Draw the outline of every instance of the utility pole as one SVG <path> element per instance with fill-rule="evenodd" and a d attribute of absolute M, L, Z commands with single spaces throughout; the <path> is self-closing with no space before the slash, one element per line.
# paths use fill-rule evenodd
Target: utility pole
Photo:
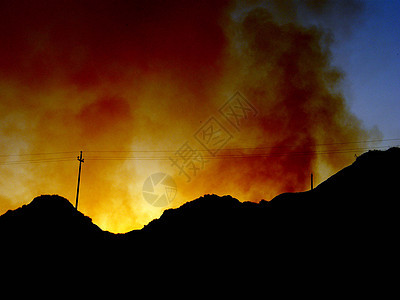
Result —
<path fill-rule="evenodd" d="M 80 184 L 81 169 L 81 165 L 84 161 L 84 159 L 82 157 L 82 151 L 80 151 L 80 156 L 77 157 L 78 162 L 79 160 L 79 166 L 78 179 L 77 188 L 76 199 L 76 203 L 75 207 L 77 211 L 78 203 L 79 192 Z"/>
<path fill-rule="evenodd" d="M 313 190 L 313 173 L 311 173 L 311 190 Z"/>

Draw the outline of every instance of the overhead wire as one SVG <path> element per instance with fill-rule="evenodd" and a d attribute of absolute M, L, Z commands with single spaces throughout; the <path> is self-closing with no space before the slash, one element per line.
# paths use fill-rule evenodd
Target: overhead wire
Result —
<path fill-rule="evenodd" d="M 86 150 L 85 153 L 173 153 L 177 152 L 177 150 Z M 328 143 L 308 145 L 306 146 L 310 148 L 315 147 L 326 146 L 343 145 L 350 144 L 373 143 L 395 141 L 399 141 L 400 143 L 400 138 L 396 138 L 394 139 L 386 139 L 366 140 L 362 141 L 342 142 Z M 227 148 L 220 149 L 223 150 L 233 151 L 248 150 L 275 149 L 290 148 L 299 147 L 296 145 L 284 145 L 282 146 L 275 146 L 249 147 Z M 219 149 L 193 149 L 194 151 L 203 152 L 211 151 L 213 152 Z"/>
<path fill-rule="evenodd" d="M 325 154 L 346 153 L 358 151 L 364 151 L 374 149 L 385 149 L 394 145 L 384 145 L 382 146 L 333 149 L 320 149 L 304 151 L 293 151 L 289 150 L 283 151 L 281 149 L 290 149 L 298 146 L 275 146 L 253 147 L 227 148 L 219 149 L 194 149 L 188 148 L 184 150 L 190 152 L 195 156 L 200 155 L 202 159 L 221 159 L 244 158 L 255 158 L 272 157 L 294 155 L 298 156 L 305 155 Z M 149 150 L 128 150 L 120 151 L 116 150 L 108 151 L 102 150 L 100 151 L 85 151 L 90 155 L 86 157 L 89 160 L 157 160 L 170 160 L 172 155 L 182 156 L 189 155 L 178 152 L 180 150 L 157 150 L 153 151 Z M 400 141 L 400 137 L 395 139 L 382 139 L 359 141 L 343 142 L 329 143 L 310 145 L 306 147 L 310 149 L 322 147 L 322 146 L 349 145 L 367 143 L 371 144 L 376 143 Z M 117 156 L 114 154 L 123 154 L 135 153 L 135 156 Z M 264 152 L 260 153 L 256 151 L 267 150 L 268 148 L 270 152 Z M 230 151 L 235 151 L 240 153 L 225 153 Z M 217 152 L 221 153 L 213 155 L 208 153 L 216 153 Z M 281 151 L 273 151 L 279 148 Z M 98 155 L 92 156 L 90 154 L 96 154 Z M 111 155 L 105 156 L 106 153 Z M 254 151 L 251 153 L 247 153 L 250 151 Z"/>
<path fill-rule="evenodd" d="M 52 158 L 34 159 L 20 160 L 8 161 L 4 161 L 0 162 L 0 165 L 12 165 L 21 164 L 38 163 L 57 162 L 69 161 L 73 161 L 73 159 L 71 158 L 64 157 L 62 158 Z"/>
<path fill-rule="evenodd" d="M 387 139 L 341 142 L 307 145 L 305 147 L 311 150 L 302 150 L 296 146 L 291 145 L 275 146 L 249 147 L 228 148 L 216 149 L 185 149 L 198 158 L 206 160 L 225 159 L 239 159 L 276 157 L 289 156 L 303 156 L 333 154 L 341 154 L 371 150 L 376 149 L 383 149 L 400 145 L 387 144 L 387 143 L 400 142 L 400 138 Z M 170 160 L 175 156 L 184 155 L 177 150 L 89 150 L 83 152 L 87 154 L 85 158 L 86 161 L 135 161 L 140 160 L 144 161 L 153 160 L 157 161 Z M 6 165 L 27 164 L 57 162 L 72 161 L 76 160 L 75 154 L 80 151 L 60 151 L 58 152 L 26 153 L 18 154 L 0 155 L 0 159 L 6 159 L 0 162 L 0 165 Z M 385 143 L 387 145 L 365 147 L 360 144 L 373 144 L 375 143 Z M 355 145 L 360 143 L 359 147 L 349 147 L 341 148 L 345 145 Z M 334 146 L 340 146 L 340 148 L 331 148 Z M 22 158 L 17 161 L 16 157 Z M 7 160 L 9 158 L 14 160 Z"/>
<path fill-rule="evenodd" d="M 75 151 L 60 151 L 58 152 L 54 152 L 32 153 L 10 154 L 4 155 L 6 154 L 0 154 L 0 159 L 5 159 L 9 158 L 13 160 L 6 160 L 0 161 L 0 165 L 6 165 L 29 164 L 54 162 L 70 161 L 74 160 L 73 153 L 78 153 Z M 64 156 L 68 154 L 71 154 L 71 156 Z M 15 159 L 19 157 L 22 159 Z M 58 155 L 63 155 L 61 157 Z"/>
<path fill-rule="evenodd" d="M 79 151 L 64 151 L 62 152 L 53 152 L 35 153 L 30 153 L 14 154 L 0 155 L 0 157 L 14 157 L 31 156 L 36 156 L 47 155 L 51 155 L 68 154 L 76 153 Z"/>
<path fill-rule="evenodd" d="M 293 156 L 303 156 L 323 154 L 339 154 L 350 153 L 358 151 L 362 151 L 371 150 L 371 148 L 352 148 L 348 149 L 336 149 L 332 150 L 312 151 L 302 151 L 282 152 L 260 153 L 253 153 L 231 154 L 202 155 L 200 157 L 193 152 L 193 157 L 202 159 L 206 160 L 227 159 L 235 159 L 258 158 L 272 157 Z M 90 156 L 85 159 L 93 161 L 104 161 L 111 160 L 109 161 L 128 160 L 169 160 L 173 158 L 172 156 L 137 156 L 111 157 L 112 156 L 101 157 L 97 156 L 91 157 Z M 374 149 L 383 149 L 389 146 L 381 146 L 379 147 L 374 147 Z M 182 157 L 186 157 L 183 154 Z"/>

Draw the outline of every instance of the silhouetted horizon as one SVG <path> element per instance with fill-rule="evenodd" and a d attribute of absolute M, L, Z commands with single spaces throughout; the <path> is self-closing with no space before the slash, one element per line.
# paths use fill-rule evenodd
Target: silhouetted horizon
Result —
<path fill-rule="evenodd" d="M 116 234 L 104 231 L 92 222 L 91 218 L 76 210 L 69 200 L 59 195 L 44 195 L 36 197 L 30 203 L 15 210 L 9 210 L 0 217 L 0 231 L 8 237 L 19 235 L 31 238 L 36 235 L 41 237 L 50 231 L 54 235 L 64 235 L 73 241 L 74 237 L 86 239 L 90 237 L 96 239 L 100 237 L 107 239 L 131 239 L 140 235 L 159 234 L 168 232 L 177 235 L 185 234 L 189 229 L 199 233 L 225 228 L 228 231 L 238 227 L 256 231 L 269 230 L 279 223 L 291 224 L 295 221 L 304 225 L 311 219 L 326 223 L 326 219 L 330 218 L 341 211 L 342 216 L 349 214 L 349 222 L 356 210 L 364 210 L 367 205 L 375 205 L 381 201 L 389 201 L 384 198 L 394 195 L 394 189 L 398 175 L 395 171 L 400 159 L 400 148 L 392 148 L 385 151 L 370 151 L 358 157 L 353 164 L 341 170 L 311 190 L 297 193 L 283 193 L 268 201 L 262 199 L 259 203 L 249 202 L 241 202 L 229 195 L 222 196 L 207 194 L 197 199 L 187 202 L 178 208 L 165 210 L 160 217 L 150 222 L 142 228 L 129 231 L 124 234 Z M 325 214 L 318 217 L 322 210 Z M 388 186 L 393 180 L 393 186 Z M 329 206 L 329 211 L 323 211 Z"/>
<path fill-rule="evenodd" d="M 392 148 L 386 151 L 370 151 L 358 157 L 353 164 L 341 170 L 313 189 L 305 192 L 281 194 L 269 201 L 262 200 L 258 203 L 242 202 L 230 196 L 206 195 L 186 203 L 178 208 L 165 210 L 159 219 L 155 219 L 139 230 L 133 230 L 123 234 L 115 234 L 102 230 L 87 216 L 76 210 L 70 201 L 58 195 L 44 195 L 37 197 L 30 203 L 0 216 L 0 239 L 2 243 L 3 261 L 8 260 L 17 271 L 29 269 L 39 270 L 49 266 L 59 274 L 77 273 L 81 281 L 93 276 L 112 278 L 117 274 L 124 274 L 133 272 L 148 282 L 160 276 L 176 280 L 172 271 L 182 270 L 184 281 L 196 280 L 204 274 L 216 282 L 223 279 L 241 276 L 253 285 L 257 276 L 259 282 L 271 284 L 270 279 L 276 280 L 280 287 L 306 286 L 328 294 L 348 292 L 349 285 L 359 293 L 358 288 L 354 288 L 354 282 L 376 286 L 376 277 L 387 280 L 389 276 L 386 268 L 393 265 L 397 259 L 398 186 L 400 174 L 400 148 Z"/>

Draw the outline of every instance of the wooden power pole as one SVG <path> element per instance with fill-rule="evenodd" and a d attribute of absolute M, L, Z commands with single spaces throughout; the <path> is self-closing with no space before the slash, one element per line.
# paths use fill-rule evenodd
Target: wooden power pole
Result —
<path fill-rule="evenodd" d="M 311 173 L 311 190 L 313 190 L 313 173 Z"/>
<path fill-rule="evenodd" d="M 76 199 L 76 203 L 75 207 L 77 211 L 78 203 L 79 192 L 80 184 L 81 169 L 81 165 L 84 161 L 84 159 L 82 157 L 82 151 L 80 151 L 80 156 L 77 157 L 78 162 L 79 160 L 79 166 L 78 179 L 77 188 Z"/>

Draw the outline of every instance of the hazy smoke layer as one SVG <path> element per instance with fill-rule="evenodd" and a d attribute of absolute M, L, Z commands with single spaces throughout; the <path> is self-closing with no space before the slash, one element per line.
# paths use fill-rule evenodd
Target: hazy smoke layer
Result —
<path fill-rule="evenodd" d="M 141 226 L 160 214 L 163 209 L 155 208 L 144 201 L 141 192 L 144 180 L 154 172 L 167 172 L 175 179 L 179 192 L 172 205 L 177 206 L 205 193 L 231 194 L 243 200 L 269 199 L 280 192 L 308 189 L 310 172 L 318 173 L 324 170 L 336 170 L 352 160 L 351 156 L 332 154 L 319 155 L 315 145 L 368 139 L 372 136 L 349 111 L 341 91 L 342 73 L 331 65 L 330 48 L 336 34 L 346 35 L 352 27 L 351 20 L 361 13 L 362 6 L 356 1 L 273 1 L 269 2 L 195 1 L 120 1 L 9 1 L 0 3 L 0 130 L 1 134 L 0 153 L 7 155 L 51 153 L 51 155 L 5 156 L 1 160 L 7 163 L 24 160 L 23 164 L 1 164 L 0 204 L 1 213 L 28 201 L 40 193 L 58 193 L 74 202 L 79 149 L 84 151 L 80 209 L 103 228 L 113 231 L 125 231 Z M 201 145 L 201 135 L 211 123 L 222 135 L 211 144 Z M 186 149 L 194 150 L 195 160 L 182 169 L 172 163 Z M 228 108 L 236 103 L 245 103 L 245 109 L 235 111 L 237 116 L 226 114 Z M 248 102 L 227 102 L 237 90 Z"/>

